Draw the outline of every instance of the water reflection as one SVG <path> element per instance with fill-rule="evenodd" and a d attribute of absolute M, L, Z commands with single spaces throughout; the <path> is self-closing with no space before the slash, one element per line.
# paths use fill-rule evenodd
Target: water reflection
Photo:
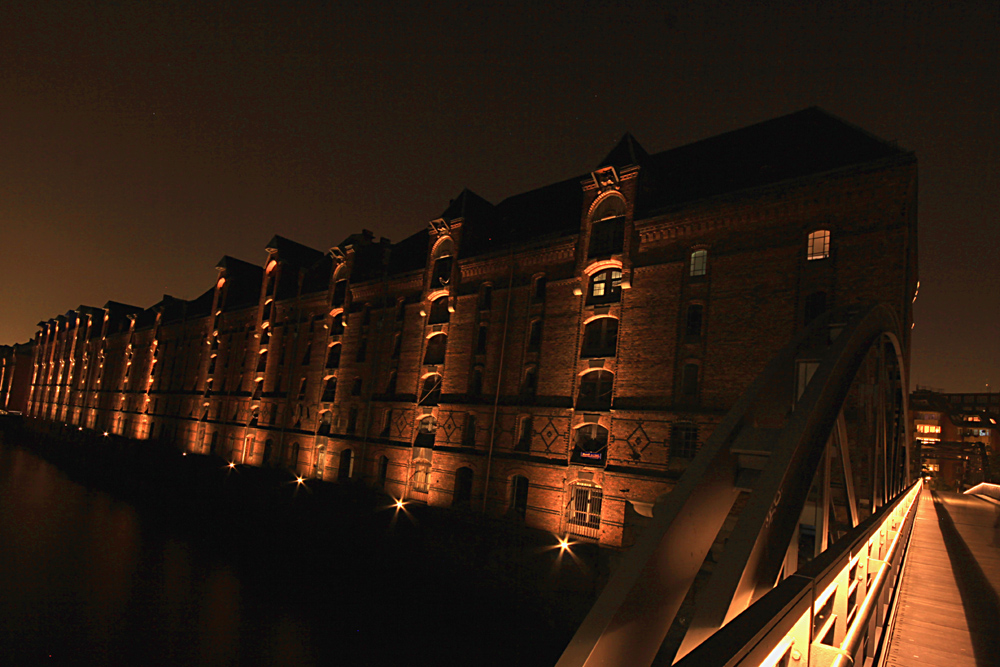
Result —
<path fill-rule="evenodd" d="M 119 664 L 142 665 L 312 664 L 311 638 L 296 609 L 247 599 L 235 567 L 217 554 L 204 552 L 151 517 L 144 517 L 132 506 L 74 482 L 50 464 L 21 449 L 0 444 L 0 651 L 4 664 Z"/>

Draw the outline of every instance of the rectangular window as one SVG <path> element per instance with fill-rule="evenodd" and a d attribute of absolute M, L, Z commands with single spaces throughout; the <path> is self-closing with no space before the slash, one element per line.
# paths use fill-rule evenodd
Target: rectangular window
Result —
<path fill-rule="evenodd" d="M 425 461 L 418 461 L 416 464 L 413 479 L 413 490 L 418 492 L 427 493 L 429 489 L 430 463 Z"/>
<path fill-rule="evenodd" d="M 569 506 L 568 518 L 567 522 L 569 532 L 578 535 L 595 539 L 599 538 L 600 530 L 602 503 L 602 488 L 577 484 L 573 488 Z"/>
<path fill-rule="evenodd" d="M 807 260 L 819 260 L 829 257 L 830 243 L 830 230 L 819 230 L 809 234 L 807 245 Z"/>
<path fill-rule="evenodd" d="M 707 250 L 696 250 L 691 254 L 690 261 L 690 277 L 698 277 L 705 276 L 707 272 Z"/>
<path fill-rule="evenodd" d="M 700 340 L 702 334 L 703 306 L 698 304 L 693 304 L 688 306 L 687 312 L 685 334 L 686 339 L 690 341 L 695 341 Z"/>
<path fill-rule="evenodd" d="M 694 425 L 676 425 L 672 427 L 671 440 L 671 456 L 684 459 L 693 459 L 697 453 L 698 447 L 698 427 Z"/>

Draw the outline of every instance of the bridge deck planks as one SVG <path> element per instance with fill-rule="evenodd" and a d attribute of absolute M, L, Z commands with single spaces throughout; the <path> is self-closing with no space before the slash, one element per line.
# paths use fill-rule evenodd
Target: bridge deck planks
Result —
<path fill-rule="evenodd" d="M 979 630 L 970 630 L 966 607 L 954 569 L 968 567 L 968 562 L 953 565 L 931 493 L 925 489 L 921 495 L 899 596 L 896 620 L 891 634 L 886 663 L 889 667 L 961 667 L 994 664 L 995 655 L 977 657 L 974 647 L 989 644 L 993 639 L 980 636 L 982 623 L 978 623 Z M 979 499 L 940 492 L 939 496 L 954 522 L 955 529 L 967 546 L 967 550 L 979 565 L 985 578 L 995 591 L 1000 583 L 1000 543 L 994 523 L 998 509 Z M 981 609 L 971 609 L 969 613 L 989 613 Z"/>

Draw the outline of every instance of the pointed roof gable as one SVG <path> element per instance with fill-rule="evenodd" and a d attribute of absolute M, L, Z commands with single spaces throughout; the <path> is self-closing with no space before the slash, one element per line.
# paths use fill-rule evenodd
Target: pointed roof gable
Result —
<path fill-rule="evenodd" d="M 619 169 L 632 165 L 641 165 L 648 158 L 648 154 L 630 133 L 626 132 L 617 144 L 598 166 L 600 168 L 611 166 Z"/>

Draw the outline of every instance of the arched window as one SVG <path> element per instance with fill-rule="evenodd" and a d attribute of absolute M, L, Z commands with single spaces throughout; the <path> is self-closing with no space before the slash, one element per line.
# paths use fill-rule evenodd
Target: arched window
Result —
<path fill-rule="evenodd" d="M 487 349 L 487 345 L 488 327 L 485 325 L 480 325 L 478 329 L 475 354 L 485 354 Z"/>
<path fill-rule="evenodd" d="M 492 305 L 492 285 L 488 283 L 483 283 L 480 288 L 478 303 L 479 310 L 490 310 Z"/>
<path fill-rule="evenodd" d="M 341 344 L 335 344 L 329 348 L 326 366 L 327 369 L 335 369 L 339 367 L 341 355 Z"/>
<path fill-rule="evenodd" d="M 454 506 L 468 506 L 471 502 L 473 478 L 473 472 L 471 468 L 463 466 L 457 469 L 455 475 L 455 484 L 453 502 Z"/>
<path fill-rule="evenodd" d="M 397 388 L 397 381 L 398 375 L 396 370 L 392 370 L 389 374 L 389 378 L 386 387 L 386 395 L 392 396 L 396 394 Z"/>
<path fill-rule="evenodd" d="M 392 352 L 390 357 L 394 359 L 399 358 L 401 351 L 402 339 L 402 335 L 403 334 L 399 333 L 394 334 Z"/>
<path fill-rule="evenodd" d="M 420 422 L 415 440 L 414 445 L 420 447 L 432 447 L 436 437 L 437 426 L 435 418 L 429 415 L 423 418 Z"/>
<path fill-rule="evenodd" d="M 542 337 L 542 319 L 536 319 L 531 322 L 529 327 L 528 346 L 528 351 L 537 351 L 540 349 Z"/>
<path fill-rule="evenodd" d="M 346 299 L 347 285 L 347 279 L 342 279 L 335 282 L 332 299 L 332 305 L 334 308 L 341 307 L 344 305 Z"/>
<path fill-rule="evenodd" d="M 614 268 L 610 268 L 596 273 L 591 277 L 588 290 L 587 304 L 611 303 L 620 301 L 621 297 L 621 287 L 622 273 L 620 269 Z"/>
<path fill-rule="evenodd" d="M 450 281 L 451 277 L 453 261 L 451 255 L 439 257 L 434 263 L 431 287 L 433 289 L 438 287 L 447 285 Z"/>
<path fill-rule="evenodd" d="M 606 462 L 606 454 L 608 442 L 608 430 L 598 424 L 590 423 L 577 428 L 573 452 L 571 458 L 571 462 L 587 465 L 603 466 Z"/>
<path fill-rule="evenodd" d="M 289 459 L 288 464 L 293 472 L 297 473 L 298 469 L 299 457 L 299 442 L 294 442 L 291 447 L 289 451 Z"/>
<path fill-rule="evenodd" d="M 217 451 L 219 435 L 218 430 L 212 433 L 210 448 L 210 454 L 215 455 Z"/>
<path fill-rule="evenodd" d="M 817 230 L 809 234 L 807 241 L 807 260 L 821 260 L 829 257 L 830 251 L 830 239 L 831 235 L 829 230 L 824 229 L 822 230 Z"/>
<path fill-rule="evenodd" d="M 582 376 L 579 390 L 577 409 L 602 410 L 609 410 L 611 406 L 614 375 L 610 372 L 602 370 L 588 372 Z"/>
<path fill-rule="evenodd" d="M 597 206 L 591 217 L 590 243 L 588 257 L 607 255 L 623 252 L 625 202 L 617 196 L 608 196 Z"/>
<path fill-rule="evenodd" d="M 510 509 L 512 514 L 517 517 L 523 519 L 526 514 L 529 486 L 529 482 L 527 478 L 520 475 L 515 475 L 511 481 L 511 488 Z"/>
<path fill-rule="evenodd" d="M 343 319 L 343 313 L 340 313 L 332 319 L 330 327 L 330 335 L 342 335 L 345 329 Z"/>
<path fill-rule="evenodd" d="M 329 436 L 332 426 L 332 412 L 328 410 L 321 413 L 321 419 L 318 431 L 318 435 L 323 436 Z"/>
<path fill-rule="evenodd" d="M 384 416 L 382 429 L 380 435 L 380 437 L 386 438 L 390 436 L 393 419 L 393 409 L 388 407 L 385 411 Z"/>
<path fill-rule="evenodd" d="M 354 456 L 352 450 L 346 449 L 341 452 L 339 461 L 338 472 L 338 481 L 344 482 L 350 479 L 353 475 Z"/>
<path fill-rule="evenodd" d="M 690 304 L 687 309 L 685 323 L 685 340 L 688 342 L 695 342 L 701 340 L 703 321 L 703 306 L 700 304 Z"/>
<path fill-rule="evenodd" d="M 429 338 L 427 344 L 423 363 L 426 365 L 439 365 L 444 363 L 447 346 L 447 334 L 440 333 Z"/>
<path fill-rule="evenodd" d="M 418 403 L 422 405 L 437 405 L 440 399 L 441 390 L 442 376 L 437 374 L 427 376 L 424 381 L 421 390 L 420 397 Z"/>
<path fill-rule="evenodd" d="M 581 358 L 600 357 L 616 357 L 618 329 L 618 319 L 610 317 L 601 317 L 586 324 L 581 352 Z"/>
<path fill-rule="evenodd" d="M 539 276 L 534 279 L 532 293 L 532 298 L 533 302 L 544 302 L 546 294 L 547 280 L 546 276 Z"/>
<path fill-rule="evenodd" d="M 826 310 L 826 293 L 822 291 L 818 291 L 810 294 L 805 298 L 804 313 L 804 321 L 805 325 L 809 325 L 814 319 L 823 314 Z"/>
<path fill-rule="evenodd" d="M 700 249 L 691 253 L 690 260 L 689 275 L 692 277 L 701 277 L 706 275 L 707 271 L 707 266 L 708 250 Z"/>
<path fill-rule="evenodd" d="M 463 427 L 462 438 L 462 446 L 474 447 L 476 443 L 476 416 L 472 412 L 466 415 Z"/>
<path fill-rule="evenodd" d="M 377 482 L 379 486 L 384 487 L 387 480 L 389 461 L 388 456 L 382 455 L 379 459 L 378 467 Z"/>
<path fill-rule="evenodd" d="M 536 366 L 528 366 L 525 370 L 521 385 L 521 394 L 522 398 L 534 398 L 537 392 L 538 378 L 538 371 Z"/>
<path fill-rule="evenodd" d="M 301 401 L 305 399 L 307 391 L 307 378 L 301 378 L 297 400 Z"/>
<path fill-rule="evenodd" d="M 262 379 L 255 380 L 255 385 L 254 390 L 252 394 L 252 400 L 259 400 L 262 395 L 262 387 L 263 383 Z"/>
<path fill-rule="evenodd" d="M 348 413 L 346 429 L 346 434 L 355 434 L 357 426 L 358 409 L 355 405 L 349 408 Z"/>
<path fill-rule="evenodd" d="M 268 465 L 273 461 L 271 461 L 273 454 L 273 439 L 266 439 L 264 447 L 262 465 Z"/>
<path fill-rule="evenodd" d="M 337 378 L 333 377 L 328 379 L 326 382 L 322 398 L 322 402 L 331 403 L 335 401 L 337 384 Z"/>
<path fill-rule="evenodd" d="M 264 351 L 259 354 L 259 359 L 256 371 L 259 375 L 266 371 L 267 357 L 268 352 Z"/>
<path fill-rule="evenodd" d="M 428 320 L 428 324 L 439 324 L 446 323 L 450 320 L 449 299 L 447 296 L 441 296 L 433 301 L 430 308 L 430 312 Z"/>

